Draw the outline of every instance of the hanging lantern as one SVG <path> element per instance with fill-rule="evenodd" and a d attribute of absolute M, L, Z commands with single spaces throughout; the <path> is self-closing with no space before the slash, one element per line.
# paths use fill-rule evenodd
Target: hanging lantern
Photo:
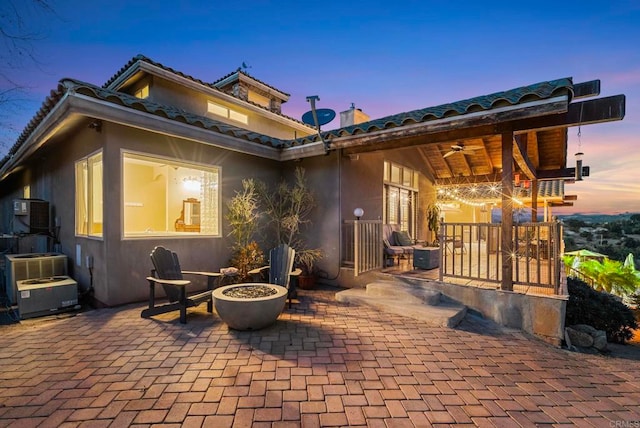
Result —
<path fill-rule="evenodd" d="M 519 187 L 520 185 L 520 175 L 521 174 L 518 173 L 514 174 L 514 185 L 515 187 Z"/>
<path fill-rule="evenodd" d="M 582 181 L 582 158 L 584 154 L 585 153 L 579 152 L 578 151 L 575 155 L 576 159 L 575 180 L 578 181 Z"/>
<path fill-rule="evenodd" d="M 524 180 L 523 183 L 523 185 L 525 189 L 529 189 L 531 184 L 531 181 L 529 180 Z"/>

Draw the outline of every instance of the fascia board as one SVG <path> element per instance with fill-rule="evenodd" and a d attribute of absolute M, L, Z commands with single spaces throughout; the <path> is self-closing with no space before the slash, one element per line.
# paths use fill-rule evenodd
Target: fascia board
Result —
<path fill-rule="evenodd" d="M 0 169 L 0 181 L 5 179 L 21 161 L 46 143 L 64 124 L 70 113 L 69 93 L 66 93 L 57 103 L 47 115 L 30 134 L 28 137 L 11 157 Z"/>
<path fill-rule="evenodd" d="M 206 129 L 154 115 L 150 113 L 133 109 L 79 94 L 74 94 L 71 102 L 73 111 L 90 117 L 116 123 L 123 125 L 184 139 L 242 153 L 275 160 L 279 160 L 280 154 L 279 149 Z"/>

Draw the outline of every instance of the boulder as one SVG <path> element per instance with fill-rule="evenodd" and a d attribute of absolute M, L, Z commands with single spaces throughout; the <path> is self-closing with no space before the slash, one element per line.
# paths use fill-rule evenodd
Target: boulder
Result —
<path fill-rule="evenodd" d="M 589 325 L 580 324 L 566 327 L 565 335 L 566 337 L 567 346 L 571 349 L 571 345 L 581 348 L 593 348 L 592 351 L 595 350 L 602 352 L 607 351 L 607 339 L 605 331 L 595 329 L 595 328 Z"/>
<path fill-rule="evenodd" d="M 594 340 L 592 336 L 588 333 L 578 330 L 572 327 L 566 327 L 566 331 L 572 345 L 583 348 L 588 348 L 593 346 Z"/>
<path fill-rule="evenodd" d="M 599 351 L 603 351 L 607 350 L 607 341 L 606 332 L 601 330 L 596 330 L 596 335 L 595 333 L 593 347 L 599 350 Z"/>

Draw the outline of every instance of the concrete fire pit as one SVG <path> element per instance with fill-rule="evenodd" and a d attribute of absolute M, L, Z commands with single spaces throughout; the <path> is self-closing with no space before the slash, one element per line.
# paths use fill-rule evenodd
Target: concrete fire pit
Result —
<path fill-rule="evenodd" d="M 261 283 L 244 283 L 224 286 L 213 290 L 214 307 L 219 316 L 230 328 L 238 330 L 255 330 L 263 328 L 275 322 L 285 305 L 288 290 L 284 287 L 278 285 Z"/>

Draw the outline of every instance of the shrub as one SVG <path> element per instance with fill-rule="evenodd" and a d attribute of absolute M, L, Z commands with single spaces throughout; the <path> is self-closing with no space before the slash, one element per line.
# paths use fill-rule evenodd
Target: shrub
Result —
<path fill-rule="evenodd" d="M 566 325 L 585 324 L 606 332 L 607 338 L 609 342 L 623 343 L 633 337 L 633 330 L 638 328 L 633 311 L 621 302 L 619 298 L 607 293 L 596 291 L 580 280 L 572 278 L 567 278 L 569 296 L 566 313 Z"/>

